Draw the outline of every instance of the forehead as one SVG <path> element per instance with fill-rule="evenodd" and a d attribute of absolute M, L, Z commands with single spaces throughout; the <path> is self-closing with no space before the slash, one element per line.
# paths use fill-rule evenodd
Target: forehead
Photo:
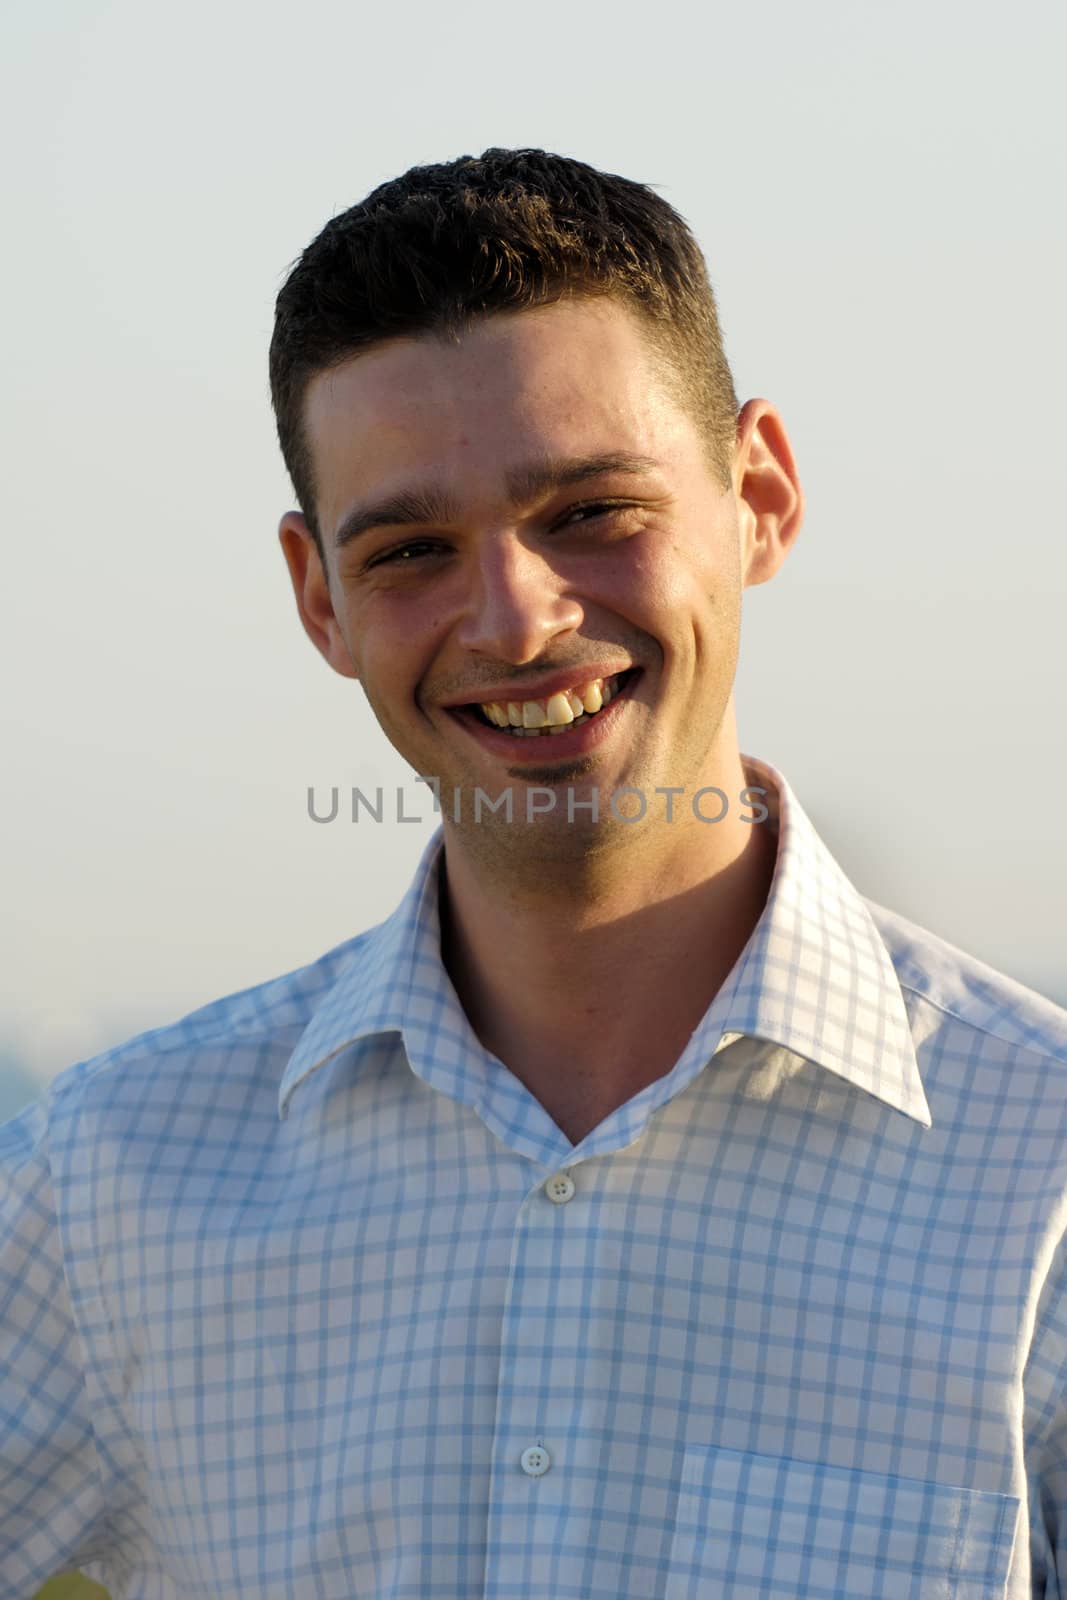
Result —
<path fill-rule="evenodd" d="M 305 420 L 314 463 L 320 523 L 327 532 L 354 497 L 424 477 L 456 483 L 457 493 L 494 493 L 514 465 L 535 455 L 558 456 L 628 450 L 665 459 L 691 425 L 670 396 L 638 318 L 621 303 L 607 299 L 566 301 L 543 308 L 486 316 L 454 340 L 431 335 L 388 341 L 315 376 L 306 395 Z"/>

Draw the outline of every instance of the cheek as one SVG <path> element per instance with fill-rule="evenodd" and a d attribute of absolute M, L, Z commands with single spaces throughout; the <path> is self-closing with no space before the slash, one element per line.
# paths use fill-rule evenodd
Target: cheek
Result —
<path fill-rule="evenodd" d="M 659 632 L 676 669 L 680 669 L 684 678 L 703 683 L 706 695 L 717 698 L 724 680 L 733 678 L 740 649 L 741 586 L 739 564 L 731 549 L 714 548 L 710 537 L 707 546 L 694 548 L 688 543 L 674 543 L 664 560 L 648 576 L 649 592 L 656 595 L 655 614 L 659 621 Z"/>
<path fill-rule="evenodd" d="M 387 718 L 408 714 L 420 681 L 433 660 L 436 642 L 441 629 L 441 608 L 426 595 L 400 589 L 378 591 L 350 608 L 346 618 L 346 637 L 355 667 L 371 705 Z"/>
<path fill-rule="evenodd" d="M 660 621 L 691 592 L 692 582 L 684 557 L 668 544 L 635 539 L 617 545 L 609 552 L 601 552 L 568 565 L 566 574 L 571 586 L 580 596 L 595 600 L 637 621 Z"/>
<path fill-rule="evenodd" d="M 705 622 L 720 628 L 723 619 L 737 609 L 741 592 L 740 572 L 735 550 L 718 547 L 710 536 L 705 544 L 674 540 L 655 550 L 635 552 L 624 579 L 634 596 L 639 596 L 649 614 L 655 614 L 670 632 L 701 632 Z"/>

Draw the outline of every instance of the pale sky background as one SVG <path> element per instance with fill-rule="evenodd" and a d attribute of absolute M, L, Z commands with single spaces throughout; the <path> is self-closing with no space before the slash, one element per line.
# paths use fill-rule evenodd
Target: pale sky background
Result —
<path fill-rule="evenodd" d="M 1065 239 L 1064 7 L 1048 3 L 834 3 L 543 5 L 162 4 L 15 0 L 3 22 L 4 298 L 5 589 L 3 606 L 4 900 L 0 1061 L 8 1063 L 6 1115 L 56 1070 L 146 1027 L 305 962 L 390 912 L 432 825 L 318 825 L 306 818 L 306 787 L 412 785 L 351 683 L 333 675 L 300 631 L 275 531 L 293 498 L 276 444 L 265 366 L 275 298 L 290 264 L 327 219 L 406 167 L 501 145 L 542 145 L 654 185 L 691 222 L 707 256 L 740 398 L 764 394 L 783 410 L 807 495 L 807 524 L 780 576 L 746 595 L 738 704 L 742 748 L 778 764 L 859 889 L 1067 1005 L 1067 734 L 1064 715 L 1067 540 L 1062 497 Z"/>

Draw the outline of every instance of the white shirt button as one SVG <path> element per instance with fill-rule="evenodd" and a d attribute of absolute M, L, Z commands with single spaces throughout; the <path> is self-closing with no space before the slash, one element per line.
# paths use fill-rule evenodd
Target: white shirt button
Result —
<path fill-rule="evenodd" d="M 544 1191 L 549 1199 L 556 1204 L 563 1204 L 570 1200 L 575 1194 L 575 1184 L 568 1174 L 560 1171 L 548 1179 L 544 1186 Z"/>
<path fill-rule="evenodd" d="M 543 1447 L 536 1446 L 525 1449 L 521 1457 L 521 1465 L 524 1472 L 531 1477 L 539 1477 L 547 1471 L 551 1463 L 550 1455 Z"/>

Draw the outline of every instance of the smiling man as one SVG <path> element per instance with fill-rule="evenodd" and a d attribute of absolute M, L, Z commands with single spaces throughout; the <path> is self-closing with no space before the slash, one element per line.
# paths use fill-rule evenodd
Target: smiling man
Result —
<path fill-rule="evenodd" d="M 442 798 L 442 820 L 395 915 L 298 971 L 226 999 L 62 1074 L 42 1103 L 0 1131 L 0 1588 L 21 1596 L 62 1565 L 81 1565 L 119 1597 L 581 1597 L 585 1600 L 899 1600 L 899 1596 L 1049 1596 L 1067 1592 L 1067 1017 L 1049 1003 L 862 896 L 829 854 L 779 769 L 739 749 L 733 702 L 743 590 L 774 577 L 800 528 L 803 494 L 781 416 L 765 399 L 737 405 L 702 256 L 683 221 L 649 188 L 542 151 L 498 151 L 404 174 L 331 222 L 307 248 L 279 296 L 270 371 L 280 440 L 299 504 L 279 530 L 302 625 L 333 669 L 358 683 L 390 741 Z"/>
<path fill-rule="evenodd" d="M 801 496 L 785 432 L 773 406 L 753 400 L 741 412 L 730 470 L 717 472 L 701 415 L 675 398 L 638 313 L 616 296 L 587 297 L 571 286 L 555 303 L 483 317 L 463 332 L 396 338 L 317 374 L 308 384 L 304 422 L 314 474 L 314 516 L 287 514 L 280 530 L 305 628 L 336 671 L 358 678 L 391 743 L 445 796 L 445 964 L 479 1039 L 525 1085 L 575 1145 L 621 1105 L 672 1067 L 749 937 L 767 899 L 775 842 L 740 799 L 749 783 L 738 750 L 732 703 L 743 586 L 772 576 L 800 522 Z"/>

